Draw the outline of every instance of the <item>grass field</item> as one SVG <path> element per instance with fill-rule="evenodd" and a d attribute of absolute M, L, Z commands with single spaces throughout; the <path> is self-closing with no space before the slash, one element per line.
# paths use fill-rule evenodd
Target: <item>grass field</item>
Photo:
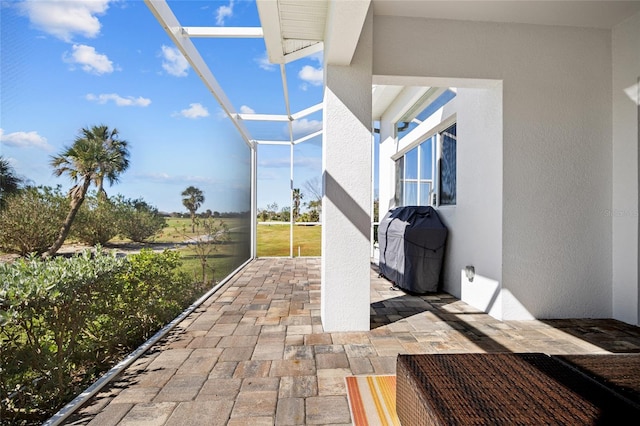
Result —
<path fill-rule="evenodd" d="M 199 235 L 198 230 L 194 233 L 191 229 L 191 218 L 168 218 L 166 227 L 155 236 L 154 243 L 171 243 L 176 244 L 176 248 L 181 252 L 183 261 L 182 269 L 199 281 L 203 279 L 202 258 L 206 259 L 207 266 L 205 268 L 206 280 L 211 282 L 212 280 L 219 281 L 228 275 L 250 256 L 249 241 L 250 235 L 246 220 L 239 218 L 233 218 L 215 219 L 215 223 L 224 222 L 230 231 L 230 241 L 199 250 L 193 245 L 179 246 L 178 244 L 195 237 Z"/>
<path fill-rule="evenodd" d="M 290 237 L 290 225 L 286 224 L 276 224 L 272 225 L 259 225 L 257 229 L 257 257 L 290 256 L 290 251 L 289 243 Z M 321 256 L 321 226 L 308 226 L 296 225 L 293 229 L 293 256 Z"/>

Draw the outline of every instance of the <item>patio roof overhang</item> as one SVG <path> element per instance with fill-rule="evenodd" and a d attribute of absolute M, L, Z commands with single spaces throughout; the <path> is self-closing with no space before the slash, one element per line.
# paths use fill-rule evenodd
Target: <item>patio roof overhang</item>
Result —
<path fill-rule="evenodd" d="M 279 64 L 285 63 L 324 49 L 324 59 L 326 63 L 346 66 L 350 64 L 357 45 L 371 0 L 355 0 L 347 1 L 325 0 L 256 0 L 264 32 L 265 41 L 270 61 Z"/>

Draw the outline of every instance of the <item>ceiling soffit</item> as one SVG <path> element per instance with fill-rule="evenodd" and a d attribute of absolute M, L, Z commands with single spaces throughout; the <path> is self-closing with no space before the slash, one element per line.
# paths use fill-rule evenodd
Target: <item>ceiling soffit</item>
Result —
<path fill-rule="evenodd" d="M 269 59 L 273 63 L 284 64 L 322 50 L 324 51 L 324 59 L 327 64 L 350 65 L 372 0 L 257 0 L 257 6 L 264 33 L 264 37 Z"/>

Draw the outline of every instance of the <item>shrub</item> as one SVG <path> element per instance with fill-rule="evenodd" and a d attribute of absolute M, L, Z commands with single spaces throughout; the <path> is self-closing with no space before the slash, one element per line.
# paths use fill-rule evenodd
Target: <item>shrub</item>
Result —
<path fill-rule="evenodd" d="M 72 237 L 88 245 L 93 246 L 98 244 L 103 245 L 116 236 L 118 232 L 119 210 L 116 204 L 106 197 L 101 198 L 94 192 L 86 197 L 76 216 L 71 229 L 71 233 Z"/>
<path fill-rule="evenodd" d="M 60 193 L 60 188 L 42 187 L 29 187 L 19 193 L 7 197 L 5 207 L 0 212 L 0 250 L 7 252 L 25 255 L 32 253 L 40 254 L 53 244 L 58 234 L 62 223 L 67 212 L 67 205 L 66 198 Z"/>
<path fill-rule="evenodd" d="M 97 244 L 104 245 L 118 234 L 135 242 L 142 242 L 148 240 L 167 225 L 165 219 L 159 214 L 158 210 L 141 199 L 125 199 L 121 194 L 110 199 L 98 197 L 94 191 L 85 200 L 77 215 L 72 228 L 72 236 L 82 242 L 92 246 Z"/>
<path fill-rule="evenodd" d="M 112 326 L 108 328 L 123 330 L 127 333 L 118 340 L 130 341 L 141 338 L 145 340 L 152 336 L 158 329 L 171 320 L 203 293 L 201 286 L 193 283 L 186 273 L 178 270 L 181 265 L 180 253 L 176 251 L 166 250 L 160 253 L 156 253 L 149 249 L 142 249 L 140 253 L 130 255 L 128 268 L 120 278 L 123 283 L 122 291 L 119 302 L 121 309 L 119 317 L 114 318 L 117 322 L 121 322 L 121 326 Z"/>
<path fill-rule="evenodd" d="M 90 326 L 101 313 L 96 311 L 94 301 L 114 292 L 115 277 L 126 265 L 126 260 L 104 254 L 99 251 L 93 257 L 88 251 L 81 255 L 70 259 L 59 257 L 44 261 L 33 256 L 8 264 L 0 264 L 0 276 L 2 280 L 0 291 L 0 310 L 2 315 L 0 337 L 3 349 L 0 353 L 3 369 L 1 390 L 2 394 L 3 412 L 32 417 L 51 415 L 47 410 L 57 406 L 80 391 L 78 373 L 92 371 L 97 361 L 93 353 L 83 353 L 82 348 L 100 346 L 102 337 L 100 333 L 90 333 Z M 17 397 L 4 399 L 15 391 Z"/>
<path fill-rule="evenodd" d="M 56 257 L 45 260 L 33 256 L 8 264 L 0 264 L 0 400 L 2 424 L 41 424 L 126 354 L 130 352 L 193 302 L 204 291 L 200 284 L 193 284 L 186 274 L 178 271 L 180 264 L 180 254 L 174 251 L 155 253 L 147 249 L 138 254 L 120 258 L 105 252 L 98 246 L 94 255 L 89 250 L 69 258 Z"/>
<path fill-rule="evenodd" d="M 127 200 L 121 196 L 117 199 L 117 203 L 119 210 L 118 224 L 119 234 L 123 237 L 128 238 L 135 242 L 144 242 L 152 237 L 166 226 L 166 219 L 159 214 L 158 209 L 150 205 L 141 199 Z"/>

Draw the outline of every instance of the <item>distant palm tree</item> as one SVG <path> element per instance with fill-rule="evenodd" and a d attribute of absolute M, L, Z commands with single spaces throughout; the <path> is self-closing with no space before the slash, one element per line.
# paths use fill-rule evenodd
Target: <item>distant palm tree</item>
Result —
<path fill-rule="evenodd" d="M 4 204 L 6 196 L 10 194 L 16 193 L 20 188 L 21 182 L 22 184 L 22 179 L 15 175 L 15 171 L 11 165 L 8 160 L 0 156 L 0 208 L 2 208 Z"/>
<path fill-rule="evenodd" d="M 192 221 L 192 232 L 195 232 L 195 214 L 198 208 L 201 206 L 205 199 L 202 191 L 198 188 L 193 186 L 189 186 L 181 194 L 183 198 L 182 201 L 183 205 L 189 210 Z"/>
<path fill-rule="evenodd" d="M 117 182 L 120 174 L 129 167 L 129 159 L 128 142 L 118 138 L 118 132 L 115 128 L 110 130 L 105 124 L 88 128 L 81 129 L 80 134 L 70 147 L 66 147 L 59 155 L 53 156 L 50 163 L 54 169 L 54 175 L 59 176 L 66 173 L 75 184 L 69 192 L 70 200 L 70 209 L 61 227 L 58 237 L 51 247 L 42 255 L 45 257 L 52 256 L 59 250 L 69 233 L 72 224 L 79 209 L 92 182 L 96 185 L 100 197 L 106 199 L 106 193 L 103 186 L 105 178 L 110 184 Z"/>

